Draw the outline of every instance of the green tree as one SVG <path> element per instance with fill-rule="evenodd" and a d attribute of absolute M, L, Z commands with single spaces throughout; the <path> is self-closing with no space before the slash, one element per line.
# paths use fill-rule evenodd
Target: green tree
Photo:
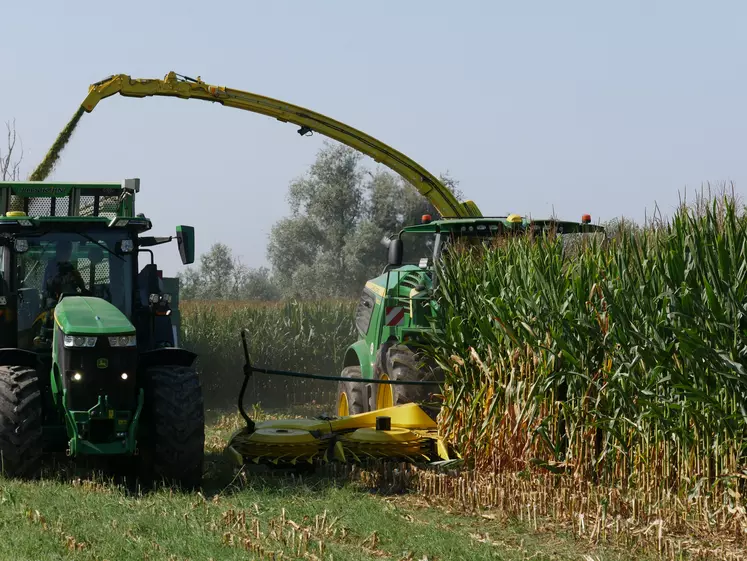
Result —
<path fill-rule="evenodd" d="M 278 300 L 281 294 L 272 276 L 269 268 L 265 267 L 247 268 L 238 296 L 243 300 L 271 301 Z"/>
<path fill-rule="evenodd" d="M 410 184 L 401 177 L 390 172 L 382 170 L 370 175 L 371 179 L 366 186 L 367 196 L 366 216 L 376 225 L 386 231 L 394 232 L 406 225 L 418 223 L 423 215 L 430 214 L 434 219 L 440 216 L 435 207 Z M 439 179 L 458 199 L 462 199 L 462 194 L 457 188 L 458 182 L 446 174 L 442 174 Z"/>
<path fill-rule="evenodd" d="M 253 269 L 246 267 L 238 258 L 233 256 L 231 249 L 227 245 L 220 243 L 215 243 L 207 253 L 201 255 L 198 268 L 188 268 L 178 275 L 180 280 L 180 293 L 182 299 L 263 300 L 277 300 L 281 294 L 273 282 L 268 269 L 264 267 Z"/>
<path fill-rule="evenodd" d="M 400 176 L 387 171 L 370 172 L 361 165 L 361 154 L 352 148 L 326 142 L 306 176 L 291 183 L 289 194 L 291 216 L 283 219 L 273 226 L 268 247 L 268 255 L 276 279 L 285 295 L 301 298 L 349 297 L 358 294 L 365 280 L 381 273 L 386 261 L 386 252 L 380 242 L 384 235 L 396 233 L 405 225 L 418 223 L 423 214 L 430 214 L 435 218 L 439 216 L 432 204 Z M 441 180 L 459 197 L 456 180 L 442 175 Z"/>
<path fill-rule="evenodd" d="M 290 185 L 289 196 L 291 215 L 273 226 L 268 247 L 268 256 L 278 281 L 286 294 L 306 298 L 339 296 L 349 292 L 346 288 L 352 280 L 350 275 L 351 265 L 344 249 L 346 242 L 354 233 L 361 218 L 364 204 L 364 189 L 363 174 L 358 163 L 362 155 L 356 151 L 341 145 L 332 145 L 327 143 L 305 177 L 296 180 Z"/>

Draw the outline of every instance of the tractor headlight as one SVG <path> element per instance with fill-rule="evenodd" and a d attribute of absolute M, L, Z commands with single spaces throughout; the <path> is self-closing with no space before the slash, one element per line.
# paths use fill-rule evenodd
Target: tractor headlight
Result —
<path fill-rule="evenodd" d="M 153 304 L 155 304 L 159 302 L 160 300 L 160 295 L 158 294 L 150 294 L 149 297 L 149 302 Z"/>
<path fill-rule="evenodd" d="M 63 342 L 65 347 L 93 347 L 96 345 L 97 339 L 96 337 L 81 336 L 73 335 L 65 335 Z"/>
<path fill-rule="evenodd" d="M 121 241 L 121 249 L 122 253 L 130 253 L 134 250 L 134 245 L 133 240 L 130 239 L 126 239 Z"/>
<path fill-rule="evenodd" d="M 122 336 L 113 336 L 108 338 L 110 347 L 132 347 L 136 346 L 136 335 L 124 335 Z"/>
<path fill-rule="evenodd" d="M 172 299 L 172 295 L 168 293 L 165 293 L 161 295 L 162 302 L 163 301 L 167 303 L 170 303 Z"/>

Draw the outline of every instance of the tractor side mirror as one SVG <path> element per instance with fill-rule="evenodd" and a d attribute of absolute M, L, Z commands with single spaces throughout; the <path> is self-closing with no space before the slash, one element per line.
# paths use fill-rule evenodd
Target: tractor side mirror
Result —
<path fill-rule="evenodd" d="M 182 263 L 186 265 L 194 263 L 194 256 L 195 242 L 194 227 L 182 225 L 176 227 L 176 234 L 178 246 Z"/>
<path fill-rule="evenodd" d="M 388 264 L 391 266 L 399 266 L 402 264 L 403 254 L 403 241 L 399 238 L 391 239 L 388 248 Z"/>

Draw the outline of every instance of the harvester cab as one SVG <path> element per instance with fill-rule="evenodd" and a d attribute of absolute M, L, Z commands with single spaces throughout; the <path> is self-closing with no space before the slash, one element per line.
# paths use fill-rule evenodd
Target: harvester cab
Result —
<path fill-rule="evenodd" d="M 534 220 L 514 214 L 503 217 L 477 217 L 434 220 L 428 215 L 424 215 L 421 223 L 406 227 L 393 237 L 382 240 L 388 251 L 388 262 L 383 274 L 366 282 L 355 315 L 355 324 L 360 338 L 346 350 L 341 377 L 361 379 L 361 383 L 343 380 L 339 384 L 337 406 L 338 416 L 357 414 L 414 402 L 420 404 L 434 416 L 438 410 L 432 399 L 435 388 L 419 385 L 373 384 L 365 380 L 430 381 L 442 379 L 440 369 L 422 351 L 421 345 L 427 334 L 437 330 L 437 301 L 433 298 L 438 275 L 433 274 L 443 256 L 453 248 L 496 244 L 509 237 L 551 233 L 556 235 L 587 234 L 604 231 L 603 227 L 591 224 L 591 217 L 585 214 L 580 222 L 559 221 L 554 219 Z"/>
<path fill-rule="evenodd" d="M 198 485 L 202 475 L 204 430 L 201 388 L 193 364 L 197 355 L 177 347 L 171 305 L 173 295 L 164 290 L 165 282 L 148 248 L 177 239 L 183 264 L 194 261 L 194 232 L 191 227 L 179 226 L 175 236 L 159 237 L 141 236 L 153 227 L 150 220 L 134 210 L 140 180 L 132 179 L 120 183 L 86 184 L 27 182 L 0 182 L 0 272 L 3 280 L 0 298 L 0 453 L 5 474 L 31 477 L 38 472 L 43 451 L 65 450 L 69 456 L 137 456 L 141 475 L 172 479 L 186 485 Z M 139 258 L 145 254 L 147 262 L 139 273 Z"/>

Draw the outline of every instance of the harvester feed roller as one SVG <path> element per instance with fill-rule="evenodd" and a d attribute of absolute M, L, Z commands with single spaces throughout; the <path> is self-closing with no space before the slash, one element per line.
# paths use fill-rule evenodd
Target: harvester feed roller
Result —
<path fill-rule="evenodd" d="M 368 459 L 399 459 L 413 462 L 422 461 L 429 461 L 433 452 L 431 440 L 408 429 L 400 428 L 393 428 L 389 430 L 379 430 L 368 427 L 359 429 L 351 433 L 342 435 L 339 440 L 344 454 L 343 462 L 349 455 L 357 461 Z"/>
<path fill-rule="evenodd" d="M 294 465 L 301 461 L 312 462 L 314 458 L 324 453 L 324 441 L 307 430 L 299 429 L 273 428 L 259 428 L 249 435 L 245 432 L 234 435 L 231 446 L 242 459 L 242 463 L 247 460 L 257 463 L 268 461 L 274 464 L 287 463 Z"/>
<path fill-rule="evenodd" d="M 256 424 L 253 431 L 246 428 L 238 431 L 231 436 L 226 452 L 239 464 L 265 464 L 278 466 L 320 462 L 324 463 L 333 461 L 361 463 L 369 459 L 388 459 L 413 462 L 425 462 L 451 459 L 446 445 L 438 435 L 434 421 L 416 404 L 406 404 L 376 411 L 334 419 L 290 419 L 266 421 Z M 377 418 L 389 418 L 388 430 L 377 430 Z"/>

